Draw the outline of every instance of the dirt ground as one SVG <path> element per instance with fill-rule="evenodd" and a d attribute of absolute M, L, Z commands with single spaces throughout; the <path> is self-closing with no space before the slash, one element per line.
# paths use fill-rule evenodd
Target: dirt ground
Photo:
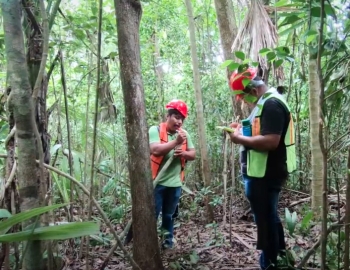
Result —
<path fill-rule="evenodd" d="M 256 237 L 256 228 L 251 214 L 244 201 L 244 198 L 239 198 L 234 201 L 232 209 L 232 221 L 230 226 L 228 215 L 226 217 L 226 225 L 223 221 L 223 208 L 219 207 L 215 208 L 215 218 L 217 223 L 214 225 L 205 225 L 204 218 L 203 208 L 197 212 L 191 213 L 185 209 L 180 209 L 181 213 L 175 224 L 175 246 L 174 250 L 162 254 L 164 265 L 166 269 L 196 269 L 200 270 L 219 269 L 223 270 L 228 269 L 232 270 L 239 269 L 253 270 L 260 269 L 257 261 L 260 251 L 255 249 Z M 313 226 L 308 234 L 302 235 L 295 234 L 291 237 L 285 228 L 287 246 L 292 252 L 297 263 L 314 244 L 317 240 L 319 236 L 320 230 L 320 226 Z M 284 190 L 281 195 L 279 207 L 280 211 L 280 217 L 284 220 L 286 206 L 290 212 L 296 211 L 298 214 L 298 222 L 303 218 L 299 216 L 302 207 L 309 208 L 309 195 L 289 190 Z M 93 257 L 94 265 L 93 269 L 99 269 L 106 257 L 112 245 L 109 241 L 103 244 L 100 242 L 91 248 L 91 257 Z M 124 257 L 121 251 L 117 249 L 105 269 L 131 269 L 130 265 Z M 74 254 L 68 251 L 64 259 L 65 265 L 63 269 L 86 269 L 85 263 L 85 259 L 78 260 L 78 251 Z M 317 269 L 319 255 L 315 255 L 310 258 L 307 269 Z M 344 208 L 344 204 L 336 202 L 333 206 L 331 200 L 331 208 L 336 211 L 339 207 L 343 213 Z M 132 249 L 132 242 L 126 247 L 130 253 Z"/>

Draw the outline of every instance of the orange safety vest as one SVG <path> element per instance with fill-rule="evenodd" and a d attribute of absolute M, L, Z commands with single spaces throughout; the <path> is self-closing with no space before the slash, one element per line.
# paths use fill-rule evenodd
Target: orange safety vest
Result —
<path fill-rule="evenodd" d="M 164 157 L 165 156 L 155 156 L 151 153 L 151 163 L 152 179 L 154 180 L 158 174 L 161 163 Z M 159 126 L 159 130 L 160 142 L 163 143 L 167 143 L 168 141 L 168 133 L 166 128 L 167 124 L 162 122 Z M 185 159 L 181 157 L 181 171 L 180 178 L 183 183 L 184 180 L 184 170 L 186 162 L 186 160 Z M 187 151 L 187 140 L 185 140 L 182 145 L 181 147 L 183 151 Z"/>

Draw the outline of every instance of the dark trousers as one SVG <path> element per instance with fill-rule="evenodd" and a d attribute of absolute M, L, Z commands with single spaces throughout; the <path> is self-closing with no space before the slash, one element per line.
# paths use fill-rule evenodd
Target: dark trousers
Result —
<path fill-rule="evenodd" d="M 277 211 L 279 196 L 283 181 L 274 181 L 267 179 L 254 178 L 243 175 L 245 187 L 245 193 L 250 203 L 251 209 L 253 213 L 255 222 L 257 226 L 257 249 L 262 250 L 259 262 L 262 269 L 275 269 L 272 265 L 276 265 L 279 253 L 283 254 L 283 252 L 286 248 L 283 227 Z"/>
<path fill-rule="evenodd" d="M 162 229 L 166 232 L 165 236 L 165 240 L 163 244 L 164 247 L 173 247 L 173 242 L 174 220 L 178 215 L 178 205 L 182 190 L 181 187 L 168 187 L 157 185 L 154 190 L 155 208 L 156 219 L 158 219 L 160 212 L 162 212 Z M 124 241 L 124 245 L 128 244 L 132 240 L 133 236 L 133 227 L 132 224 Z"/>
<path fill-rule="evenodd" d="M 165 239 L 163 245 L 166 245 L 168 247 L 173 247 L 173 239 L 174 223 L 173 216 L 176 210 L 181 194 L 181 187 L 166 187 L 161 185 L 157 185 L 154 190 L 155 203 L 156 209 L 156 219 L 162 211 L 162 223 L 161 227 L 165 232 Z"/>

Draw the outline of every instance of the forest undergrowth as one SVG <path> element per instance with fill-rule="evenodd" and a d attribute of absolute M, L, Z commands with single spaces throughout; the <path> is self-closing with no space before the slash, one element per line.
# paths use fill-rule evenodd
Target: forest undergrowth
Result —
<path fill-rule="evenodd" d="M 246 269 L 252 270 L 259 269 L 258 260 L 259 251 L 255 249 L 256 237 L 256 227 L 247 202 L 242 195 L 235 197 L 232 206 L 232 220 L 230 225 L 229 216 L 229 207 L 227 211 L 226 222 L 223 222 L 223 206 L 219 205 L 215 207 L 215 222 L 207 225 L 205 221 L 204 205 L 198 204 L 193 196 L 185 195 L 181 201 L 180 212 L 175 224 L 175 249 L 162 253 L 165 269 L 194 269 L 198 270 L 221 269 Z M 310 196 L 305 193 L 286 189 L 282 191 L 279 206 L 279 212 L 285 229 L 286 241 L 289 252 L 295 261 L 295 265 L 299 264 L 308 251 L 313 248 L 320 236 L 321 230 L 321 224 L 313 223 L 310 208 Z M 89 260 L 94 260 L 94 269 L 101 269 L 109 251 L 115 243 L 107 228 L 102 226 L 100 235 L 91 239 Z M 63 269 L 85 269 L 85 258 L 79 258 L 79 250 L 80 242 L 75 242 L 75 253 L 69 245 L 63 247 Z M 338 218 L 343 215 L 345 208 L 345 198 L 341 195 L 329 195 L 330 206 L 329 223 L 337 222 Z M 104 269 L 132 269 L 121 251 L 117 249 Z M 336 230 L 329 235 L 329 255 L 328 259 L 330 266 L 339 254 L 341 248 L 338 241 L 340 235 Z M 317 249 L 303 269 L 319 269 L 320 265 L 319 249 Z M 125 217 L 126 221 L 114 226 L 118 233 L 122 233 L 129 217 Z M 126 246 L 128 252 L 132 253 L 132 242 Z"/>

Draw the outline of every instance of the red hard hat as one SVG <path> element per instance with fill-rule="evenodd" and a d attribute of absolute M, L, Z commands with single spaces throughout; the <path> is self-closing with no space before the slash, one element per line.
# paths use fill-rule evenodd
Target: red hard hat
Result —
<path fill-rule="evenodd" d="M 233 91 L 243 91 L 245 87 L 243 84 L 243 79 L 246 79 L 244 78 L 251 80 L 255 78 L 258 70 L 257 69 L 257 68 L 252 67 L 248 67 L 248 69 L 240 73 L 237 72 L 239 71 L 234 71 L 231 75 L 229 83 L 230 87 Z M 243 94 L 237 94 L 236 96 L 236 100 L 239 100 L 243 98 Z"/>
<path fill-rule="evenodd" d="M 188 113 L 188 109 L 186 103 L 180 100 L 175 99 L 171 101 L 164 107 L 167 109 L 174 109 L 178 110 L 186 119 Z"/>

